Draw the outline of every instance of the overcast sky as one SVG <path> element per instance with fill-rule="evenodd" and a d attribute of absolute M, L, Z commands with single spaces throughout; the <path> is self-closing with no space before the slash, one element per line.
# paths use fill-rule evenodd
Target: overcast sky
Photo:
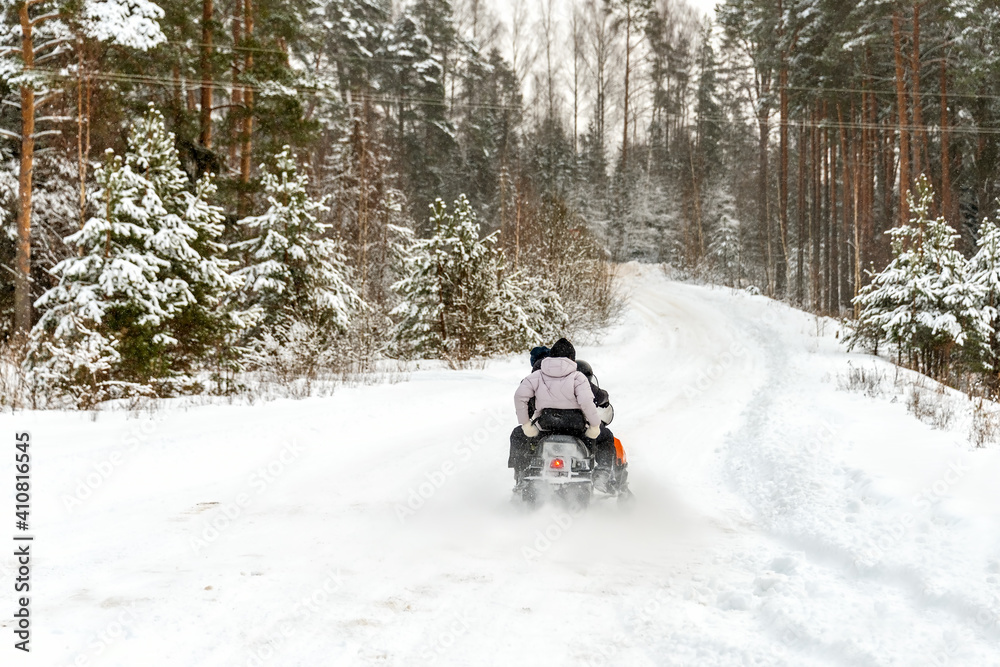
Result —
<path fill-rule="evenodd" d="M 557 42 L 565 46 L 567 38 L 568 16 L 576 0 L 552 0 L 552 5 L 556 20 Z M 535 41 L 538 37 L 539 18 L 542 8 L 547 0 L 521 0 L 528 14 L 526 35 L 527 41 Z M 517 0 L 485 0 L 485 5 L 492 8 L 493 13 L 509 29 Z M 568 52 L 561 45 L 557 50 L 556 66 L 558 83 L 561 89 L 560 95 L 564 102 L 568 93 L 566 89 L 566 72 L 561 70 Z M 674 0 L 675 2 L 682 1 L 695 10 L 705 15 L 714 15 L 715 6 L 724 0 Z M 508 32 L 498 39 L 500 50 L 510 63 L 511 51 L 510 33 Z M 532 89 L 535 83 L 531 76 L 526 76 L 522 82 L 522 90 L 526 95 L 526 99 L 530 99 Z M 616 113 L 613 99 L 608 110 L 610 124 L 618 121 L 613 120 Z M 582 103 L 580 113 L 582 118 L 586 118 L 589 111 L 587 98 Z M 455 6 L 463 5 L 462 0 L 452 0 Z M 536 61 L 534 69 L 537 73 L 539 65 Z M 612 97 L 618 94 L 612 89 Z"/>
<path fill-rule="evenodd" d="M 696 8 L 707 14 L 713 13 L 715 6 L 720 0 L 687 0 L 691 5 Z"/>
<path fill-rule="evenodd" d="M 513 2 L 510 0 L 487 0 L 487 6 L 492 6 L 495 14 L 503 19 L 508 20 L 512 11 Z M 685 0 L 689 5 L 705 14 L 710 14 L 714 13 L 715 6 L 723 0 Z M 568 8 L 571 4 L 568 0 L 556 0 L 556 11 L 559 12 L 560 7 Z M 528 0 L 527 4 L 530 8 L 533 4 L 538 4 L 541 0 Z"/>

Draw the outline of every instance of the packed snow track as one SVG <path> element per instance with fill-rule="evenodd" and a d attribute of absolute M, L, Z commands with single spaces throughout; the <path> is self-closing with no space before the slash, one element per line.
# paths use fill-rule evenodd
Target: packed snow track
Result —
<path fill-rule="evenodd" d="M 515 423 L 512 394 L 527 369 L 526 354 L 455 372 L 436 366 L 412 371 L 400 382 L 340 389 L 331 398 L 186 408 L 169 402 L 154 414 L 24 413 L 0 416 L 9 445 L 0 467 L 4 488 L 13 489 L 13 433 L 30 430 L 33 442 L 31 655 L 13 649 L 13 548 L 3 550 L 4 665 L 193 666 L 320 665 L 1000 665 L 1000 445 L 972 448 L 960 413 L 951 429 L 935 430 L 908 414 L 904 401 L 841 390 L 849 365 L 888 369 L 888 364 L 842 349 L 835 325 L 758 296 L 671 282 L 655 267 L 624 266 L 628 305 L 622 320 L 597 346 L 577 346 L 611 394 L 617 417 L 612 427 L 627 449 L 636 504 L 627 511 L 606 500 L 575 516 L 552 506 L 530 513 L 512 503 L 506 439 Z"/>

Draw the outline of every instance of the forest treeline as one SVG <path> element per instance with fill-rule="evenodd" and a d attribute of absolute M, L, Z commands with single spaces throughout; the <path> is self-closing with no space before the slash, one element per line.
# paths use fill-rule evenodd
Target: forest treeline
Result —
<path fill-rule="evenodd" d="M 887 230 L 910 220 L 909 195 L 922 175 L 935 193 L 930 212 L 954 228 L 960 253 L 973 254 L 981 220 L 996 215 L 1000 119 L 1000 8 L 986 0 L 939 1 L 727 0 L 705 19 L 680 0 L 513 0 L 502 19 L 483 0 L 373 0 L 29 1 L 3 0 L 0 30 L 0 195 L 5 233 L 0 239 L 0 331 L 6 336 L 40 330 L 51 291 L 70 279 L 56 266 L 89 253 L 111 255 L 112 242 L 80 244 L 89 221 L 109 218 L 108 160 L 143 160 L 135 125 L 155 109 L 192 194 L 199 189 L 219 217 L 211 245 L 227 275 L 249 276 L 254 222 L 288 203 L 267 188 L 294 166 L 313 207 L 309 241 L 323 242 L 356 307 L 329 345 L 344 351 L 347 340 L 377 354 L 402 354 L 420 321 L 415 272 L 428 272 L 427 253 L 443 258 L 457 247 L 441 233 L 476 228 L 492 282 L 469 293 L 446 291 L 456 314 L 476 312 L 456 327 L 432 308 L 439 338 L 456 331 L 483 332 L 483 317 L 517 319 L 503 303 L 522 301 L 521 313 L 542 313 L 529 330 L 599 327 L 613 307 L 606 260 L 667 262 L 693 276 L 764 292 L 824 314 L 853 315 L 855 297 L 893 257 Z M 220 329 L 216 346 L 245 348 L 269 339 L 275 351 L 301 317 L 284 320 L 272 314 L 234 334 Z M 497 342 L 485 337 L 423 346 L 422 355 L 476 356 Z M 220 294 L 216 309 L 236 311 L 245 298 Z M 94 330 L 120 349 L 124 341 L 102 321 Z"/>

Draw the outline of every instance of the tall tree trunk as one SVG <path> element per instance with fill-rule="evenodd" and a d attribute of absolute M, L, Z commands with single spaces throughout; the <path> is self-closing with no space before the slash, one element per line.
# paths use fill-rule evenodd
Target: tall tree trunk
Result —
<path fill-rule="evenodd" d="M 893 195 L 893 185 L 896 181 L 898 158 L 896 150 L 896 138 L 898 134 L 898 121 L 894 112 L 891 107 L 883 127 L 879 149 L 882 160 L 883 177 L 882 186 L 884 215 L 882 217 L 884 227 L 892 227 Z M 879 239 L 877 246 L 879 265 L 887 263 L 889 256 L 887 245 L 884 235 L 875 234 L 875 238 Z M 902 217 L 897 210 L 897 222 Z"/>
<path fill-rule="evenodd" d="M 870 79 L 866 79 L 867 96 L 865 105 L 866 133 L 862 149 L 862 161 L 865 172 L 863 181 L 865 185 L 860 250 L 860 271 L 861 281 L 856 285 L 859 290 L 866 281 L 863 272 L 867 270 L 872 259 L 872 251 L 871 246 L 874 235 L 874 212 L 876 193 L 876 144 L 878 137 L 876 126 L 877 120 L 877 113 L 875 96 L 871 91 Z"/>
<path fill-rule="evenodd" d="M 252 163 L 252 144 L 254 101 L 254 91 L 252 86 L 244 86 L 243 91 L 243 98 L 244 112 L 241 137 L 242 141 L 240 164 L 240 191 L 239 214 L 241 218 L 249 214 L 250 210 L 249 194 Z M 244 76 L 249 76 L 253 68 L 253 53 L 252 44 L 254 29 L 254 15 L 253 0 L 244 0 L 244 19 L 243 23 L 244 39 L 247 45 L 244 61 Z"/>
<path fill-rule="evenodd" d="M 30 18 L 28 2 L 22 2 L 18 11 L 22 33 L 21 53 L 25 72 L 28 76 L 20 88 L 21 116 L 21 149 L 19 169 L 19 200 L 15 268 L 14 333 L 27 335 L 32 325 L 31 273 L 31 244 L 33 165 L 35 141 L 35 91 L 31 83 L 30 71 L 34 69 L 33 23 Z"/>
<path fill-rule="evenodd" d="M 786 289 L 788 266 L 788 187 L 789 167 L 788 163 L 789 139 L 789 100 L 787 88 L 788 82 L 788 68 L 783 64 L 780 74 L 779 134 L 780 138 L 779 195 L 779 230 L 780 252 L 777 256 L 776 276 L 777 296 L 783 299 Z"/>
<path fill-rule="evenodd" d="M 853 150 L 856 172 L 852 180 L 853 202 L 852 208 L 853 218 L 853 246 L 851 284 L 851 296 L 852 314 L 855 319 L 858 314 L 857 307 L 854 303 L 854 298 L 858 295 L 861 285 L 861 220 L 864 203 L 864 196 L 862 188 L 866 187 L 865 174 L 865 166 L 862 161 L 863 147 L 867 132 L 862 128 L 860 146 L 856 145 Z M 864 117 L 864 109 L 862 105 L 862 120 Z"/>
<path fill-rule="evenodd" d="M 357 205 L 357 211 L 360 257 L 361 277 L 360 275 L 362 297 L 366 297 L 365 292 L 368 279 L 369 211 L 369 170 L 368 159 L 369 155 L 368 144 L 368 123 L 370 112 L 368 98 L 365 96 L 361 118 L 355 120 L 358 134 L 358 167 L 359 195 Z"/>
<path fill-rule="evenodd" d="M 927 154 L 926 135 L 922 115 L 922 101 L 920 91 L 920 73 L 921 69 L 920 46 L 920 3 L 915 1 L 913 9 L 913 23 L 911 61 L 912 98 L 913 134 L 913 143 L 912 148 L 913 156 L 914 178 L 918 177 L 924 173 L 923 155 Z"/>
<path fill-rule="evenodd" d="M 797 237 L 796 294 L 796 303 L 801 307 L 804 303 L 805 294 L 804 287 L 804 261 L 807 248 L 805 227 L 806 223 L 806 170 L 807 132 L 804 124 L 799 128 L 798 149 L 797 213 L 798 229 Z"/>
<path fill-rule="evenodd" d="M 828 174 L 829 182 L 829 223 L 827 241 L 829 248 L 829 274 L 827 302 L 828 312 L 833 315 L 837 315 L 839 311 L 839 252 L 837 180 L 837 144 L 834 136 L 829 136 L 829 170 Z"/>
<path fill-rule="evenodd" d="M 898 9 L 893 15 L 892 26 L 893 34 L 896 88 L 897 92 L 897 115 L 899 134 L 899 217 L 900 224 L 905 224 L 909 218 L 909 207 L 907 199 L 910 187 L 909 165 L 910 161 L 909 130 L 906 125 L 908 117 L 905 87 L 905 76 L 902 53 L 901 36 L 901 18 Z"/>
<path fill-rule="evenodd" d="M 769 126 L 768 111 L 762 103 L 758 118 L 759 130 L 760 134 L 758 148 L 758 227 L 765 235 L 765 241 L 767 252 L 767 272 L 768 292 L 769 296 L 775 296 L 775 241 L 770 222 L 769 210 L 768 184 L 769 180 L 768 166 Z"/>
<path fill-rule="evenodd" d="M 232 89 L 230 118 L 231 116 L 231 132 L 229 154 L 229 164 L 231 169 L 236 165 L 240 133 L 242 125 L 240 118 L 243 102 L 242 88 L 238 84 L 240 77 L 240 58 L 238 50 L 242 43 L 243 0 L 236 0 L 233 12 L 232 27 L 234 51 L 232 62 Z"/>
<path fill-rule="evenodd" d="M 941 130 L 941 146 L 942 178 L 941 182 L 942 214 L 948 222 L 953 222 L 952 199 L 950 141 L 948 105 L 947 72 L 947 63 L 946 58 L 942 58 L 940 64 L 940 77 L 941 99 L 940 104 L 941 118 L 940 122 Z"/>
<path fill-rule="evenodd" d="M 830 195 L 832 191 L 831 164 L 831 154 L 832 145 L 829 128 L 824 128 L 821 133 L 823 159 L 823 194 L 826 204 L 820 218 L 822 226 L 821 237 L 823 244 L 823 297 L 822 304 L 823 312 L 830 314 L 832 301 L 832 267 L 830 217 L 833 201 Z M 828 117 L 826 101 L 824 103 L 824 117 Z"/>
<path fill-rule="evenodd" d="M 212 148 L 212 114 L 214 77 L 213 70 L 214 9 L 213 0 L 203 0 L 201 60 L 200 131 L 199 143 L 206 148 Z"/>
<path fill-rule="evenodd" d="M 821 131 L 819 127 L 821 118 L 819 104 L 813 116 L 811 151 L 812 155 L 811 165 L 812 169 L 812 201 L 810 223 L 810 231 L 812 244 L 811 271 L 812 302 L 814 312 L 820 312 L 822 306 L 821 295 L 821 247 L 820 226 L 822 193 L 821 188 L 822 155 L 821 148 Z"/>
<path fill-rule="evenodd" d="M 624 78 L 624 99 L 622 155 L 621 158 L 622 174 L 626 173 L 627 165 L 628 141 L 628 125 L 630 86 L 631 30 L 632 24 L 631 3 L 626 0 L 625 7 L 625 25 L 626 29 L 625 42 L 625 57 L 626 55 Z"/>
<path fill-rule="evenodd" d="M 862 97 L 862 131 L 860 163 L 861 173 L 860 177 L 861 187 L 858 206 L 856 212 L 855 297 L 864 284 L 864 271 L 869 261 L 869 245 L 871 237 L 871 223 L 874 186 L 872 156 L 872 140 L 874 133 L 872 125 L 875 121 L 873 115 L 869 113 L 870 103 L 869 81 L 866 77 Z"/>
<path fill-rule="evenodd" d="M 92 85 L 90 73 L 87 67 L 86 44 L 82 39 L 78 45 L 78 79 L 77 83 L 78 129 L 77 143 L 78 157 L 79 201 L 79 227 L 82 229 L 86 221 L 87 180 L 89 157 L 91 149 L 91 113 Z M 83 249 L 81 245 L 78 249 L 78 253 L 82 256 Z"/>
<path fill-rule="evenodd" d="M 851 243 L 853 236 L 851 221 L 855 207 L 855 192 L 854 179 L 850 176 L 854 171 L 855 164 L 853 158 L 854 138 L 848 144 L 848 126 L 844 126 L 842 107 L 838 103 L 838 118 L 840 126 L 841 169 L 842 189 L 840 241 L 839 290 L 838 312 L 847 304 L 852 295 L 852 252 Z M 852 99 L 852 106 L 850 120 L 850 125 L 852 136 L 855 123 L 854 104 Z"/>

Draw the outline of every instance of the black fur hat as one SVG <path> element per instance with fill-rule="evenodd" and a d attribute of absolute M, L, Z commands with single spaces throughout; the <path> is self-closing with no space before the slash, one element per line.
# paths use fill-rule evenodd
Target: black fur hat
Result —
<path fill-rule="evenodd" d="M 552 347 L 549 356 L 552 357 L 559 357 L 568 358 L 575 361 L 576 357 L 575 349 L 570 341 L 564 338 L 560 338 Z"/>

